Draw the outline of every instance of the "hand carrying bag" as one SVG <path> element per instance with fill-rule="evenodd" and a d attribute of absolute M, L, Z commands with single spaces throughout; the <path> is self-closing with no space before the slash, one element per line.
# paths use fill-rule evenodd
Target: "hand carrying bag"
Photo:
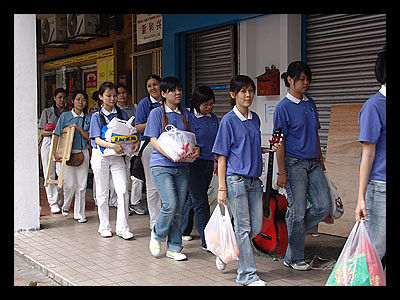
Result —
<path fill-rule="evenodd" d="M 204 230 L 205 238 L 207 246 L 207 249 L 217 256 L 226 264 L 233 260 L 239 260 L 239 249 L 233 229 L 231 221 L 228 210 L 226 205 L 217 205 L 206 226 Z"/>
<path fill-rule="evenodd" d="M 380 259 L 377 255 L 374 246 L 372 245 L 363 221 L 362 221 L 355 224 L 345 244 L 336 264 L 329 277 L 326 283 L 327 286 L 385 286 L 386 284 L 385 276 Z"/>
<path fill-rule="evenodd" d="M 193 152 L 197 142 L 195 134 L 191 132 L 178 129 L 174 126 L 170 124 L 166 126 L 166 131 L 161 134 L 157 139 L 157 143 L 164 152 L 175 162 L 192 162 L 196 159 L 192 158 L 186 158 Z"/>

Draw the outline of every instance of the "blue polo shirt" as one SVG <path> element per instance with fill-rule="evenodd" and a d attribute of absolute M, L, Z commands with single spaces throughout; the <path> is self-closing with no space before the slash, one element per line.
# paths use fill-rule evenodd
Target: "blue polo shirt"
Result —
<path fill-rule="evenodd" d="M 225 114 L 221 120 L 215 141 L 213 147 L 212 152 L 217 155 L 224 155 L 227 159 L 227 164 L 226 175 L 231 175 L 236 174 L 251 177 L 260 177 L 262 172 L 261 132 L 260 131 L 260 120 L 258 116 L 255 112 L 249 111 L 247 119 L 239 112 L 235 106 L 232 110 Z"/>
<path fill-rule="evenodd" d="M 151 110 L 144 133 L 143 135 L 147 138 L 154 137 L 158 139 L 162 132 L 162 124 L 163 112 L 161 106 Z M 156 166 L 171 167 L 187 166 L 189 164 L 186 162 L 174 162 L 163 155 L 154 148 L 151 154 L 150 167 Z M 165 106 L 166 115 L 168 120 L 168 124 L 174 125 L 178 129 L 186 131 L 185 125 L 183 119 L 181 112 L 177 108 L 174 112 L 167 106 Z M 189 110 L 183 109 L 186 119 L 189 120 Z"/>
<path fill-rule="evenodd" d="M 60 136 L 63 129 L 73 124 L 77 124 L 79 126 L 85 131 L 89 131 L 90 124 L 91 120 L 91 116 L 85 113 L 85 121 L 83 118 L 83 112 L 78 116 L 72 109 L 71 111 L 67 111 L 61 114 L 59 119 L 58 119 L 56 127 L 53 134 Z M 81 134 L 79 130 L 75 130 L 72 146 L 72 149 L 79 150 L 86 149 L 90 148 L 88 142 Z M 84 125 L 82 126 L 82 121 L 84 121 Z"/>
<path fill-rule="evenodd" d="M 190 113 L 189 120 L 191 131 L 195 133 L 197 142 L 201 149 L 199 157 L 201 159 L 210 160 L 214 160 L 214 155 L 212 152 L 212 148 L 217 134 L 218 128 L 218 119 L 216 115 L 212 113 L 204 116 L 195 111 L 194 113 Z"/>
<path fill-rule="evenodd" d="M 281 126 L 284 139 L 285 151 L 285 157 L 292 157 L 302 159 L 315 158 L 319 158 L 318 139 L 318 130 L 320 127 L 316 105 L 310 97 L 303 96 L 303 99 L 297 99 L 288 92 L 285 98 L 280 101 L 276 107 L 273 115 L 274 131 Z"/>
<path fill-rule="evenodd" d="M 386 181 L 386 87 L 383 85 L 379 92 L 378 92 L 367 100 L 364 104 L 359 114 L 358 122 L 360 126 L 359 142 L 367 142 L 376 144 L 376 149 L 374 162 L 371 170 L 369 180 L 375 180 Z"/>
<path fill-rule="evenodd" d="M 153 108 L 160 107 L 161 105 L 160 103 L 155 100 L 151 95 L 150 98 L 148 97 L 141 99 L 136 110 L 135 121 L 135 125 L 147 123 L 150 112 Z M 146 139 L 143 135 L 142 137 L 141 135 L 140 140 L 146 140 Z"/>
<path fill-rule="evenodd" d="M 97 137 L 101 137 L 102 132 L 102 128 L 104 127 L 102 120 L 100 117 L 100 111 L 102 112 L 102 113 L 105 117 L 107 124 L 107 118 L 109 122 L 110 121 L 115 117 L 117 117 L 117 111 L 115 107 L 113 107 L 113 109 L 111 113 L 106 110 L 103 108 L 100 110 L 93 113 L 91 119 L 89 135 L 89 137 L 91 140 L 91 144 L 93 148 L 97 148 L 98 144 L 97 146 L 95 139 Z M 121 110 L 123 120 L 128 120 L 128 116 L 126 112 L 123 110 Z"/>

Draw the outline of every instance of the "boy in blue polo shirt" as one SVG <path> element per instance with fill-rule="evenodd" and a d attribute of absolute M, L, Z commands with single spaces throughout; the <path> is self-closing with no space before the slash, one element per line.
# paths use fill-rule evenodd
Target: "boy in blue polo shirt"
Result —
<path fill-rule="evenodd" d="M 386 48 L 379 54 L 375 67 L 375 73 L 377 81 L 382 84 L 381 89 L 374 95 L 366 101 L 361 110 L 359 116 L 360 131 L 359 140 L 362 144 L 362 154 L 360 167 L 358 200 L 355 212 L 355 218 L 359 221 L 365 218 L 367 230 L 371 239 L 371 243 L 375 246 L 378 255 L 384 266 L 385 262 L 384 258 L 386 251 Z"/>
<path fill-rule="evenodd" d="M 290 63 L 287 71 L 282 74 L 286 86 L 290 88 L 286 96 L 276 107 L 274 114 L 274 131 L 281 126 L 284 139 L 283 145 L 277 152 L 278 175 L 277 186 L 286 187 L 289 213 L 286 219 L 288 234 L 288 244 L 284 260 L 284 265 L 300 271 L 310 270 L 311 266 L 304 261 L 304 252 L 305 232 L 312 228 L 328 216 L 331 210 L 331 200 L 328 187 L 323 170 L 324 168 L 319 141 L 318 130 L 320 126 L 316 106 L 312 99 L 304 95 L 308 88 L 311 81 L 311 71 L 306 63 L 299 61 Z M 307 209 L 307 195 L 310 195 L 313 204 L 312 208 Z"/>

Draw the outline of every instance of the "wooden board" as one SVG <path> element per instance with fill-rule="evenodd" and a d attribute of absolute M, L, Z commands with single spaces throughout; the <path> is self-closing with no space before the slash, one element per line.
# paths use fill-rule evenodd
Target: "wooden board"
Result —
<path fill-rule="evenodd" d="M 66 163 L 70 158 L 72 147 L 72 142 L 73 142 L 75 127 L 67 127 L 63 129 L 59 138 L 58 146 L 56 151 L 58 155 L 61 159 L 60 173 L 57 180 L 53 179 L 49 179 L 50 173 L 50 169 L 53 163 L 56 163 L 54 156 L 53 146 L 54 140 L 54 135 L 52 136 L 51 145 L 50 143 L 49 161 L 46 173 L 44 185 L 46 188 L 49 183 L 53 183 L 57 184 L 61 189 L 64 175 L 64 171 Z"/>
<path fill-rule="evenodd" d="M 334 224 L 328 224 L 321 222 L 318 227 L 318 232 L 344 237 L 348 236 L 355 222 L 354 213 L 356 206 L 358 192 L 359 174 L 359 169 L 361 154 L 361 143 L 358 142 L 359 133 L 358 116 L 363 104 L 354 104 L 352 105 L 332 105 L 331 108 L 325 164 L 328 176 L 337 187 L 344 206 L 344 213 L 342 217 L 336 220 Z"/>

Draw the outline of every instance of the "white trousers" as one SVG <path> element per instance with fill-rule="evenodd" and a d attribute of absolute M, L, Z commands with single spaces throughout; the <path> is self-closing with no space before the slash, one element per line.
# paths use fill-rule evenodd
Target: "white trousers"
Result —
<path fill-rule="evenodd" d="M 84 155 L 84 159 L 83 163 L 79 166 L 75 167 L 66 165 L 64 169 L 63 190 L 64 188 L 64 203 L 62 209 L 65 210 L 69 210 L 72 200 L 75 194 L 74 211 L 74 219 L 80 219 L 86 217 L 85 213 L 86 193 L 87 181 L 90 157 L 88 149 L 82 151 Z M 57 161 L 56 166 L 56 171 L 59 176 L 61 163 Z M 71 150 L 74 152 L 81 152 L 79 151 Z"/>
<path fill-rule="evenodd" d="M 56 184 L 50 182 L 47 187 L 45 187 L 46 194 L 48 201 L 50 207 L 55 204 L 62 205 L 62 188 L 58 188 Z M 44 177 L 46 177 L 46 175 L 49 159 L 50 148 L 51 140 L 51 136 L 47 136 L 43 138 L 41 150 L 41 156 L 42 166 Z M 56 164 L 52 164 L 54 165 L 50 168 L 49 179 L 55 180 L 56 168 Z"/>
<path fill-rule="evenodd" d="M 99 223 L 100 221 L 98 231 L 107 230 L 111 231 L 111 228 L 109 220 L 109 211 L 108 198 L 109 192 L 110 172 L 117 196 L 117 205 L 116 232 L 121 233 L 129 231 L 128 218 L 128 203 L 129 199 L 128 197 L 126 169 L 123 157 L 121 156 L 102 156 L 100 150 L 93 148 L 92 151 L 91 165 L 96 183 L 96 197 L 98 209 Z"/>
<path fill-rule="evenodd" d="M 156 188 L 153 181 L 150 168 L 150 164 L 151 152 L 153 151 L 153 147 L 150 142 L 144 150 L 142 154 L 141 160 L 143 165 L 145 175 L 146 183 L 146 190 L 147 202 L 150 220 L 150 229 L 153 229 L 158 217 L 159 213 L 161 209 L 161 202 L 160 197 Z M 140 143 L 143 144 L 143 141 Z"/>

